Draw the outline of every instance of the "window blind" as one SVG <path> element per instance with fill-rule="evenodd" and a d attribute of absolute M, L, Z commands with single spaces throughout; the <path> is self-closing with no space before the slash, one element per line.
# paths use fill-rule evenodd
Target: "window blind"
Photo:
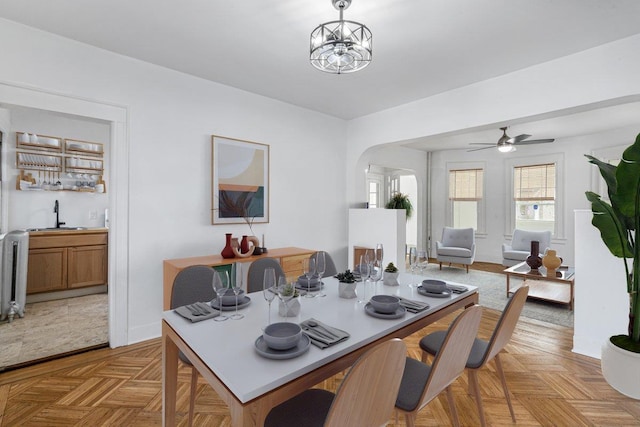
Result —
<path fill-rule="evenodd" d="M 449 170 L 449 199 L 457 201 L 474 201 L 481 200 L 483 196 L 483 169 L 467 169 L 463 170 Z"/>
<path fill-rule="evenodd" d="M 555 200 L 556 181 L 555 164 L 543 164 L 539 165 L 535 165 L 516 167 L 514 169 L 514 198 L 518 201 L 530 201 Z"/>

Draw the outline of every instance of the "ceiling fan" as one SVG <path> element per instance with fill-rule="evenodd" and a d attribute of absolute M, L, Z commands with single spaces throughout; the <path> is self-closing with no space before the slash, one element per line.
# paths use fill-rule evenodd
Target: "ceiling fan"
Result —
<path fill-rule="evenodd" d="M 498 139 L 497 144 L 489 143 L 472 143 L 469 145 L 486 145 L 486 147 L 476 148 L 466 151 L 471 152 L 490 148 L 497 147 L 500 152 L 511 152 L 516 150 L 515 146 L 545 143 L 550 143 L 554 141 L 554 139 L 549 139 L 527 140 L 532 135 L 523 134 L 513 137 L 509 137 L 506 133 L 507 127 L 500 127 L 504 134 Z"/>

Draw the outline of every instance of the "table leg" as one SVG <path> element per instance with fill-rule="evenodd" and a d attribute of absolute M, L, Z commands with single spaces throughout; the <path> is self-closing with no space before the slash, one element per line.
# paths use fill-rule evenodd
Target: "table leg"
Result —
<path fill-rule="evenodd" d="M 162 425 L 166 427 L 175 426 L 176 416 L 176 400 L 177 386 L 178 364 L 178 349 L 176 345 L 167 335 L 165 331 L 166 326 L 163 321 L 163 332 L 162 336 L 163 348 L 163 412 Z"/>
<path fill-rule="evenodd" d="M 509 297 L 510 289 L 510 276 L 507 272 L 506 277 L 506 295 L 507 299 Z"/>
<path fill-rule="evenodd" d="M 569 307 L 571 311 L 573 311 L 574 299 L 574 283 L 572 280 L 570 283 L 570 300 Z"/>

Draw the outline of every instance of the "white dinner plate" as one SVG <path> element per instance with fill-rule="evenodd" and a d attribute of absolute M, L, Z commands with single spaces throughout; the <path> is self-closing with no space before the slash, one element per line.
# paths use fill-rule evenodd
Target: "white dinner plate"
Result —
<path fill-rule="evenodd" d="M 262 336 L 258 337 L 255 342 L 255 348 L 257 353 L 266 358 L 273 359 L 287 359 L 294 358 L 303 354 L 309 350 L 311 342 L 310 338 L 306 334 L 302 334 L 299 342 L 297 346 L 286 350 L 276 350 L 268 347 Z"/>

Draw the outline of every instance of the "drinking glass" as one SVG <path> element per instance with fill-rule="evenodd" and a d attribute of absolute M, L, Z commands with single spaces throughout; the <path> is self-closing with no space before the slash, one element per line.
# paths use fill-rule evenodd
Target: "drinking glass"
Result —
<path fill-rule="evenodd" d="M 427 252 L 422 250 L 417 252 L 417 267 L 419 268 L 421 276 L 423 273 L 424 275 L 424 270 L 426 267 L 428 263 L 428 259 L 426 253 Z"/>
<path fill-rule="evenodd" d="M 238 320 L 243 318 L 244 314 L 238 312 L 238 296 L 242 291 L 242 268 L 241 264 L 236 262 L 231 268 L 235 274 L 232 274 L 231 284 L 231 288 L 233 291 L 233 293 L 236 297 L 236 312 L 230 316 L 231 319 Z"/>
<path fill-rule="evenodd" d="M 409 253 L 409 258 L 410 270 L 412 274 L 416 274 L 415 273 L 417 267 L 416 265 L 417 259 L 417 250 L 415 247 L 411 247 Z"/>
<path fill-rule="evenodd" d="M 280 277 L 279 282 L 277 288 L 278 295 L 284 306 L 285 318 L 286 320 L 286 313 L 288 313 L 288 302 L 294 297 L 295 291 L 295 283 L 288 284 L 285 277 Z"/>
<path fill-rule="evenodd" d="M 362 293 L 362 297 L 358 299 L 358 303 L 366 303 L 366 281 L 369 277 L 369 264 L 366 260 L 368 259 L 366 253 L 365 255 L 361 255 L 360 259 L 360 263 L 358 267 L 359 269 L 360 276 L 362 283 L 363 292 Z"/>
<path fill-rule="evenodd" d="M 316 296 L 322 297 L 326 297 L 326 295 L 322 289 L 322 279 L 326 270 L 326 257 L 324 252 L 318 252 L 316 259 L 316 271 L 318 276 L 319 282 L 319 292 Z"/>
<path fill-rule="evenodd" d="M 383 263 L 382 264 L 383 258 L 383 245 L 382 243 L 378 243 L 376 246 L 375 253 L 375 259 L 379 261 L 380 261 L 381 266 Z"/>
<path fill-rule="evenodd" d="M 222 313 L 222 297 L 226 292 L 228 288 L 229 282 L 229 276 L 227 271 L 216 271 L 213 277 L 213 283 L 212 283 L 214 291 L 216 294 L 218 302 L 218 309 L 220 313 L 218 316 L 214 317 L 214 321 L 224 321 L 228 319 L 228 317 Z"/>
<path fill-rule="evenodd" d="M 268 324 L 270 324 L 270 314 L 271 310 L 270 306 L 276 295 L 276 287 L 275 268 L 265 268 L 263 275 L 263 295 L 264 299 L 268 302 Z"/>
<path fill-rule="evenodd" d="M 316 271 L 316 260 L 312 258 L 306 258 L 303 261 L 304 276 L 305 274 L 307 281 L 307 292 L 305 295 L 306 298 L 312 298 L 316 296 L 311 293 L 311 280 Z"/>
<path fill-rule="evenodd" d="M 377 290 L 377 284 L 379 280 L 381 280 L 383 273 L 383 265 L 382 260 L 375 260 L 370 264 L 369 275 L 370 279 L 374 282 L 374 291 L 373 289 L 374 295 Z"/>

